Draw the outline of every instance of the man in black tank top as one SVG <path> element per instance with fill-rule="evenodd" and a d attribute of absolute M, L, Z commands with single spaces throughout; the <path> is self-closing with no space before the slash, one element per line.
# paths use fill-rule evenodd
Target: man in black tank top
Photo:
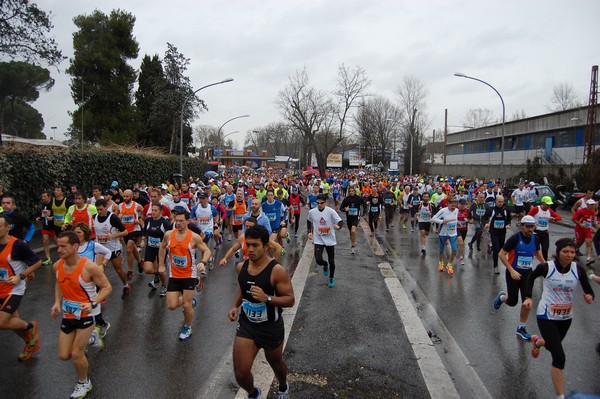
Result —
<path fill-rule="evenodd" d="M 251 367 L 258 352 L 262 347 L 279 383 L 279 397 L 286 398 L 289 391 L 287 380 L 287 367 L 282 357 L 284 338 L 284 327 L 281 315 L 283 307 L 293 307 L 295 300 L 292 285 L 287 271 L 273 259 L 268 256 L 269 234 L 265 227 L 258 225 L 247 229 L 245 235 L 248 260 L 237 265 L 238 279 L 240 287 L 228 316 L 231 321 L 239 320 L 233 350 L 234 370 L 238 384 L 248 392 L 249 398 L 261 398 L 261 389 L 255 387 Z M 238 312 L 241 305 L 242 312 Z"/>

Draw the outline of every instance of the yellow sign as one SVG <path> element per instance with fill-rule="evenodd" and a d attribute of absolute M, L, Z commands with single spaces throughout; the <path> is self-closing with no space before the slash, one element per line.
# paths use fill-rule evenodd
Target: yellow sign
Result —
<path fill-rule="evenodd" d="M 328 155 L 327 160 L 327 167 L 330 168 L 341 168 L 342 166 L 342 154 L 335 154 L 333 153 Z"/>

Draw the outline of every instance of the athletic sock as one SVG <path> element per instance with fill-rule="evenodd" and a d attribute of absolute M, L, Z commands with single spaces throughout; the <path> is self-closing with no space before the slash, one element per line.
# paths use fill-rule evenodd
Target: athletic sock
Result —
<path fill-rule="evenodd" d="M 526 328 L 526 324 L 525 323 L 521 323 L 520 325 L 519 323 L 518 329 L 524 329 Z"/>

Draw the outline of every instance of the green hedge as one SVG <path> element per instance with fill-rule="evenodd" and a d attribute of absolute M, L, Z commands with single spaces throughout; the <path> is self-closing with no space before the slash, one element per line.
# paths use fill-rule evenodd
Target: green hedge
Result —
<path fill-rule="evenodd" d="M 107 190 L 113 180 L 118 180 L 120 187 L 131 187 L 133 183 L 143 180 L 149 185 L 155 185 L 171 179 L 173 173 L 179 173 L 179 156 L 147 154 L 138 151 L 94 149 L 89 150 L 34 148 L 16 148 L 6 147 L 0 150 L 0 183 L 4 185 L 6 192 L 15 195 L 19 211 L 31 217 L 37 216 L 37 209 L 40 203 L 40 193 L 44 190 L 52 190 L 55 185 L 61 185 L 68 191 L 71 184 L 76 184 L 79 189 L 90 195 L 92 186 L 98 184 Z M 183 158 L 183 176 L 202 176 L 206 167 L 206 163 L 197 159 Z"/>

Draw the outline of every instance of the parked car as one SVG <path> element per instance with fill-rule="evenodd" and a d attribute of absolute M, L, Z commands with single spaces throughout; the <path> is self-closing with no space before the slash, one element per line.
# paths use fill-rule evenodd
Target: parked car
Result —
<path fill-rule="evenodd" d="M 537 185 L 533 187 L 535 187 L 537 194 L 536 200 L 533 205 L 541 205 L 541 197 L 547 196 L 551 197 L 554 204 L 550 207 L 554 210 L 556 210 L 558 206 L 556 199 L 556 195 L 550 187 L 546 185 Z M 514 190 L 518 188 L 518 185 L 512 189 L 508 191 L 507 198 L 505 198 L 505 202 L 510 212 L 514 212 L 514 205 L 512 201 L 511 195 Z"/>
<path fill-rule="evenodd" d="M 561 185 L 557 186 L 559 201 L 564 209 L 570 210 L 577 201 L 585 196 L 585 192 L 582 192 L 576 188 L 575 188 L 574 192 L 570 192 L 566 191 L 566 187 Z M 600 202 L 600 189 L 594 193 L 593 199 Z"/>

